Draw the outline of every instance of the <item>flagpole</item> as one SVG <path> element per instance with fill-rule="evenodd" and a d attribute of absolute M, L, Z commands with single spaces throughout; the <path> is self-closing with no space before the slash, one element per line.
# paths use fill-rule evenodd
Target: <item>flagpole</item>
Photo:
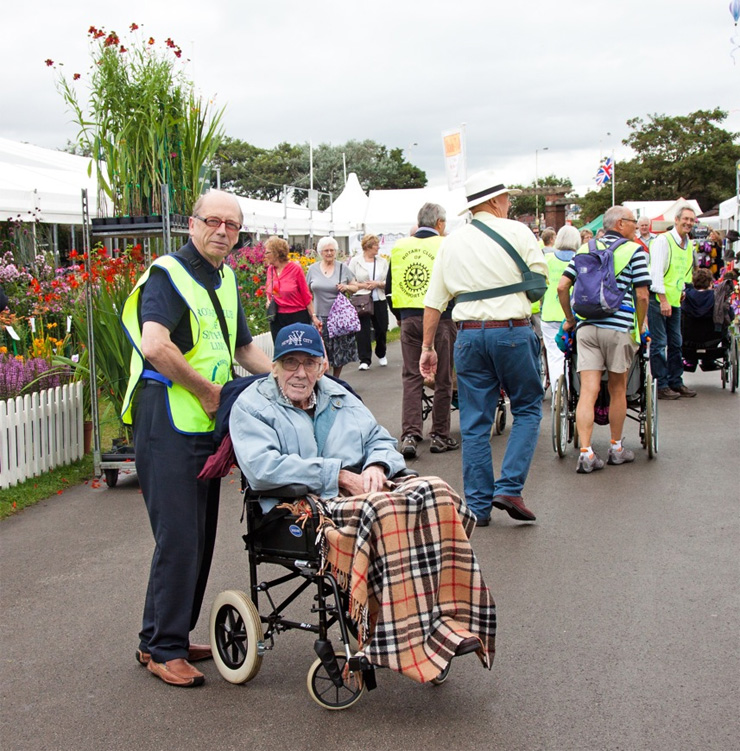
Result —
<path fill-rule="evenodd" d="M 612 150 L 612 206 L 616 205 L 615 197 L 616 173 L 616 166 L 614 156 L 614 150 Z"/>

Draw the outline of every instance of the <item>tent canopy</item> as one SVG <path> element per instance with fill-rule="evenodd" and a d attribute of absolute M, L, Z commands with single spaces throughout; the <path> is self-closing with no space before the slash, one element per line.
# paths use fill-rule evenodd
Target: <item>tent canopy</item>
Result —
<path fill-rule="evenodd" d="M 0 138 L 0 220 L 38 221 L 53 224 L 82 224 L 82 208 L 81 193 L 83 188 L 87 189 L 91 216 L 97 214 L 97 181 L 92 169 L 92 177 L 88 176 L 91 159 Z"/>

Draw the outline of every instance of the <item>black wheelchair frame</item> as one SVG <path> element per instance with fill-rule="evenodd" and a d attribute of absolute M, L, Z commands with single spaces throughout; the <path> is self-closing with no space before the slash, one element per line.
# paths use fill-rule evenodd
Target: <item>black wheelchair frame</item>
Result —
<path fill-rule="evenodd" d="M 276 635 L 291 630 L 299 630 L 315 634 L 314 650 L 318 656 L 307 672 L 307 686 L 310 697 L 326 710 L 341 710 L 353 706 L 366 691 L 376 688 L 375 667 L 363 655 L 357 656 L 357 627 L 349 615 L 349 597 L 329 571 L 321 572 L 321 552 L 316 543 L 320 514 L 305 486 L 288 486 L 260 494 L 250 490 L 242 477 L 247 532 L 243 537 L 249 560 L 250 595 L 238 590 L 228 590 L 219 594 L 213 604 L 210 615 L 210 639 L 215 663 L 224 680 L 237 684 L 246 683 L 256 676 L 261 666 L 263 656 L 274 648 Z M 313 622 L 293 620 L 284 614 L 288 606 L 313 586 L 315 590 L 311 611 Z M 265 515 L 258 502 L 262 497 L 277 498 L 291 504 L 304 499 L 311 513 L 298 518 L 286 508 L 274 508 Z M 259 566 L 273 563 L 287 570 L 283 575 L 260 580 Z M 296 584 L 287 594 L 275 598 L 272 593 L 275 588 L 292 583 Z M 329 637 L 329 631 L 336 626 L 339 630 L 340 646 L 335 647 Z M 440 685 L 446 680 L 450 668 L 450 664 L 430 683 Z M 415 472 L 406 469 L 401 475 L 416 476 Z M 266 600 L 270 608 L 259 610 Z"/>
<path fill-rule="evenodd" d="M 639 427 L 639 436 L 642 447 L 647 450 L 649 459 L 656 458 L 659 449 L 658 424 L 657 383 L 651 376 L 647 346 L 641 343 L 629 372 L 627 387 L 627 418 L 637 422 Z M 568 443 L 572 443 L 575 448 L 579 448 L 579 440 L 576 422 L 576 410 L 578 401 L 579 381 L 575 359 L 577 352 L 577 337 L 574 337 L 570 348 L 565 354 L 564 373 L 559 379 L 553 390 L 552 428 L 552 440 L 553 450 L 562 458 L 566 456 Z M 606 372 L 602 378 L 601 390 L 596 404 L 608 407 L 609 399 Z"/>

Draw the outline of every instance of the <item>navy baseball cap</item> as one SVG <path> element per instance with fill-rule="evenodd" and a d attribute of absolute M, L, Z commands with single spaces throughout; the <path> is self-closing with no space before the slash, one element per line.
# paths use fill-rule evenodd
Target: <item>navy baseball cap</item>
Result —
<path fill-rule="evenodd" d="M 320 333 L 315 327 L 300 323 L 295 323 L 284 327 L 279 331 L 275 342 L 273 362 L 287 354 L 293 352 L 303 352 L 316 357 L 324 357 L 324 349 Z"/>

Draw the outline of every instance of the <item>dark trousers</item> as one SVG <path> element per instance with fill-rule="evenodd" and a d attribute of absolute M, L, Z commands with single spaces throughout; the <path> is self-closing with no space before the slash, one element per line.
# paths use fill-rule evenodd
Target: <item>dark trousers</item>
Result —
<path fill-rule="evenodd" d="M 274 321 L 270 322 L 270 330 L 273 342 L 274 344 L 280 330 L 285 326 L 295 323 L 302 323 L 312 325 L 312 321 L 307 309 L 302 310 L 290 313 L 282 313 L 278 312 Z"/>
<path fill-rule="evenodd" d="M 683 365 L 681 323 L 681 308 L 672 306 L 672 313 L 670 317 L 663 316 L 660 311 L 660 303 L 651 295 L 648 311 L 648 326 L 651 338 L 649 349 L 650 368 L 652 376 L 656 380 L 660 389 L 668 388 L 679 389 L 683 384 Z"/>
<path fill-rule="evenodd" d="M 189 633 L 196 625 L 206 587 L 215 541 L 218 516 L 220 480 L 202 481 L 196 478 L 213 449 L 213 434 L 190 436 L 179 433 L 172 428 L 168 416 L 164 385 L 146 380 L 136 395 L 134 418 L 135 463 L 155 542 L 140 634 L 140 650 L 150 652 L 156 662 L 188 657 Z"/>
<path fill-rule="evenodd" d="M 424 380 L 419 371 L 419 363 L 423 338 L 423 316 L 413 316 L 401 320 L 401 345 L 403 361 L 402 378 L 403 389 L 402 400 L 402 437 L 411 435 L 423 438 L 422 399 Z M 433 400 L 431 433 L 447 438 L 450 431 L 450 414 L 452 398 L 452 367 L 453 349 L 456 337 L 456 327 L 451 319 L 441 319 L 436 333 L 434 345 L 438 358 Z"/>
<path fill-rule="evenodd" d="M 378 358 L 386 357 L 386 346 L 388 323 L 388 309 L 386 300 L 374 300 L 373 305 L 373 314 L 369 316 L 360 316 L 361 329 L 356 335 L 359 359 L 361 363 L 371 364 L 372 356 L 372 337 L 371 326 L 375 331 L 375 353 Z"/>

